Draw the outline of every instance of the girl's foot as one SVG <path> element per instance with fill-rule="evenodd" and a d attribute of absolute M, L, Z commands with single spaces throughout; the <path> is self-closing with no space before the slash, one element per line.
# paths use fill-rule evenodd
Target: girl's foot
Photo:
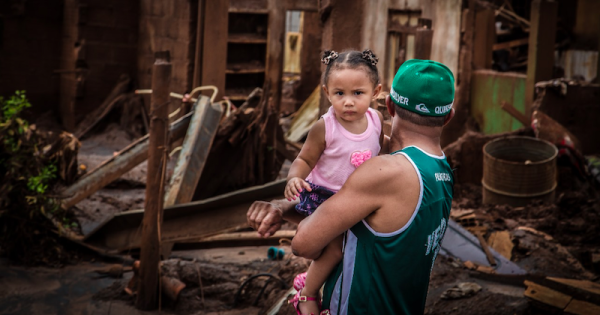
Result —
<path fill-rule="evenodd" d="M 289 303 L 293 305 L 298 315 L 318 315 L 320 311 L 319 310 L 319 305 L 320 305 L 318 297 L 308 296 L 304 296 L 300 290 L 292 299 L 288 300 L 288 304 Z"/>

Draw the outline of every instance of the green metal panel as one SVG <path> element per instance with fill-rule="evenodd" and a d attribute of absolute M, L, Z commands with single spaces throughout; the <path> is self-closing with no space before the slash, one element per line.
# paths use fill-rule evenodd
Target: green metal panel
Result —
<path fill-rule="evenodd" d="M 510 104 L 522 113 L 525 113 L 525 85 L 526 75 L 515 73 L 505 73 L 488 70 L 478 70 L 473 72 L 471 84 L 471 114 L 480 126 L 480 131 L 485 134 L 495 134 L 513 131 L 524 126 L 519 121 L 506 112 L 501 108 L 502 102 L 505 101 Z"/>

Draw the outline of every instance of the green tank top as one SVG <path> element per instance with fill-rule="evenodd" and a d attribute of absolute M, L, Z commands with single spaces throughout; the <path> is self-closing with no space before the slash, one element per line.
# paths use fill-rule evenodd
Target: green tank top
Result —
<path fill-rule="evenodd" d="M 323 308 L 329 308 L 331 314 L 423 314 L 431 271 L 436 257 L 441 247 L 441 241 L 444 235 L 450 213 L 454 180 L 452 170 L 444 156 L 437 156 L 429 154 L 416 147 L 412 146 L 393 153 L 405 155 L 417 171 L 420 183 L 420 197 L 413 215 L 405 226 L 398 230 L 390 233 L 377 233 L 363 220 L 347 231 L 344 238 L 343 259 L 325 283 L 323 298 Z M 402 193 L 401 186 L 398 193 Z"/>

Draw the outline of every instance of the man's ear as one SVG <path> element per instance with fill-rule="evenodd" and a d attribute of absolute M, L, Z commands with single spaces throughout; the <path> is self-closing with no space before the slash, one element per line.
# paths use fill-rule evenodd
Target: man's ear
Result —
<path fill-rule="evenodd" d="M 444 126 L 454 117 L 455 113 L 455 109 L 453 107 L 450 112 L 445 116 L 444 117 Z"/>
<path fill-rule="evenodd" d="M 385 101 L 388 112 L 391 116 L 392 117 L 396 116 L 395 115 L 395 104 L 393 104 L 389 95 L 387 96 Z"/>

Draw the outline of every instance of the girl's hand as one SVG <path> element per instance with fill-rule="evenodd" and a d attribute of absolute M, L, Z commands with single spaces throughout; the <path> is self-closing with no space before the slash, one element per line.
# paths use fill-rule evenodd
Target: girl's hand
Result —
<path fill-rule="evenodd" d="M 293 200 L 297 200 L 296 199 L 303 190 L 304 189 L 311 192 L 311 188 L 309 184 L 304 180 L 298 177 L 293 177 L 288 180 L 284 193 L 285 198 L 289 201 Z"/>

